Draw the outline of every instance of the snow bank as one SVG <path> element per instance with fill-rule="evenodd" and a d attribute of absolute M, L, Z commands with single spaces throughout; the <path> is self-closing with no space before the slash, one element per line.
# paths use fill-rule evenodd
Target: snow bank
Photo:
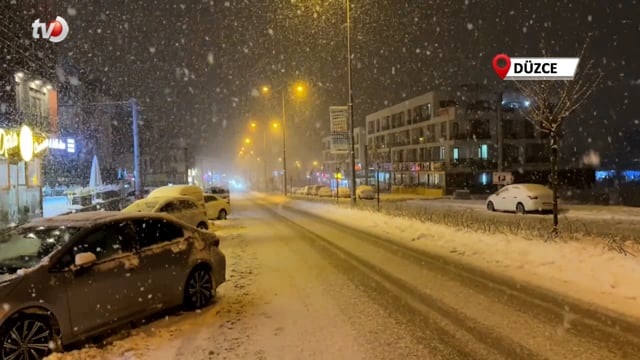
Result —
<path fill-rule="evenodd" d="M 474 265 L 512 276 L 524 283 L 529 283 L 573 296 L 612 310 L 640 318 L 640 259 L 605 250 L 602 242 L 585 239 L 579 242 L 548 242 L 527 240 L 521 237 L 498 234 L 484 234 L 466 230 L 460 230 L 442 225 L 377 213 L 372 211 L 343 208 L 328 204 L 299 201 L 290 201 L 287 205 L 357 228 L 380 234 L 392 240 L 444 256 L 466 261 Z M 282 204 L 280 199 L 276 199 L 276 203 Z"/>

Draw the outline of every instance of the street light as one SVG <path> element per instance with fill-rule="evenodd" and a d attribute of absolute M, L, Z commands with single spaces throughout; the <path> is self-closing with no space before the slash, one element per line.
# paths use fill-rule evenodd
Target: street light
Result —
<path fill-rule="evenodd" d="M 265 157 L 263 161 L 264 175 L 263 173 L 264 179 L 264 191 L 266 192 L 268 191 L 267 160 L 266 162 L 267 144 L 267 128 L 266 126 L 262 126 L 263 134 L 263 154 Z M 253 121 L 252 123 L 251 121 L 250 127 L 255 130 L 258 126 L 257 122 Z"/>
<path fill-rule="evenodd" d="M 286 197 L 287 193 L 287 172 L 286 149 L 286 108 L 285 103 L 286 97 L 286 93 L 289 87 L 284 85 L 282 88 L 278 89 L 281 93 L 282 97 L 281 96 L 282 126 L 283 148 L 283 154 L 282 158 L 283 166 L 283 193 Z M 306 87 L 299 81 L 294 87 L 296 93 L 300 95 L 304 94 Z M 265 85 L 261 87 L 262 93 L 266 95 L 271 92 L 271 88 Z M 274 128 L 279 126 L 274 123 Z"/>
<path fill-rule="evenodd" d="M 348 99 L 350 134 L 350 138 L 351 178 L 351 203 L 355 205 L 356 201 L 355 186 L 356 188 L 356 175 L 355 152 L 355 147 L 354 143 L 355 139 L 354 131 L 353 104 L 352 79 L 351 43 L 350 4 L 350 0 L 346 0 L 347 43 L 347 50 L 348 72 L 348 93 L 349 99 Z"/>

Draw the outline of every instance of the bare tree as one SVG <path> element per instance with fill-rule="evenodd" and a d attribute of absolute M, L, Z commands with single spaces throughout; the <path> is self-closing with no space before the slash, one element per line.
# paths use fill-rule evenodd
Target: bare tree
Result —
<path fill-rule="evenodd" d="M 575 112 L 588 98 L 596 88 L 603 74 L 595 68 L 593 60 L 585 61 L 585 57 L 588 41 L 580 52 L 580 61 L 573 80 L 535 81 L 516 82 L 517 86 L 524 96 L 529 99 L 530 105 L 524 112 L 524 116 L 530 120 L 539 130 L 549 135 L 550 149 L 551 180 L 553 195 L 553 234 L 558 235 L 558 149 L 562 126 L 567 118 Z"/>

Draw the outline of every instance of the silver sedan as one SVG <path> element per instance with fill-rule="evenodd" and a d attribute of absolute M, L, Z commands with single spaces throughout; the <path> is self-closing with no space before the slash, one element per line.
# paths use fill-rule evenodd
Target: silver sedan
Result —
<path fill-rule="evenodd" d="M 217 287 L 226 280 L 226 258 L 219 248 L 219 239 L 212 233 L 199 230 L 168 216 L 160 214 L 126 214 L 119 212 L 89 212 L 36 220 L 29 224 L 0 233 L 0 334 L 0 359 L 40 359 L 65 345 L 100 333 L 167 308 L 183 305 L 191 309 L 203 308 L 209 304 L 215 296 Z"/>

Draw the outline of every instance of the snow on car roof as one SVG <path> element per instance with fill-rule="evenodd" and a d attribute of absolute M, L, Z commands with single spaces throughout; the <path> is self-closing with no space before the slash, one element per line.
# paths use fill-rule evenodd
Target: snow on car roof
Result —
<path fill-rule="evenodd" d="M 110 221 L 151 218 L 166 220 L 176 222 L 176 219 L 168 215 L 157 213 L 126 213 L 118 211 L 91 211 L 51 217 L 35 219 L 23 226 L 28 227 L 57 226 L 89 227 L 99 223 Z"/>

